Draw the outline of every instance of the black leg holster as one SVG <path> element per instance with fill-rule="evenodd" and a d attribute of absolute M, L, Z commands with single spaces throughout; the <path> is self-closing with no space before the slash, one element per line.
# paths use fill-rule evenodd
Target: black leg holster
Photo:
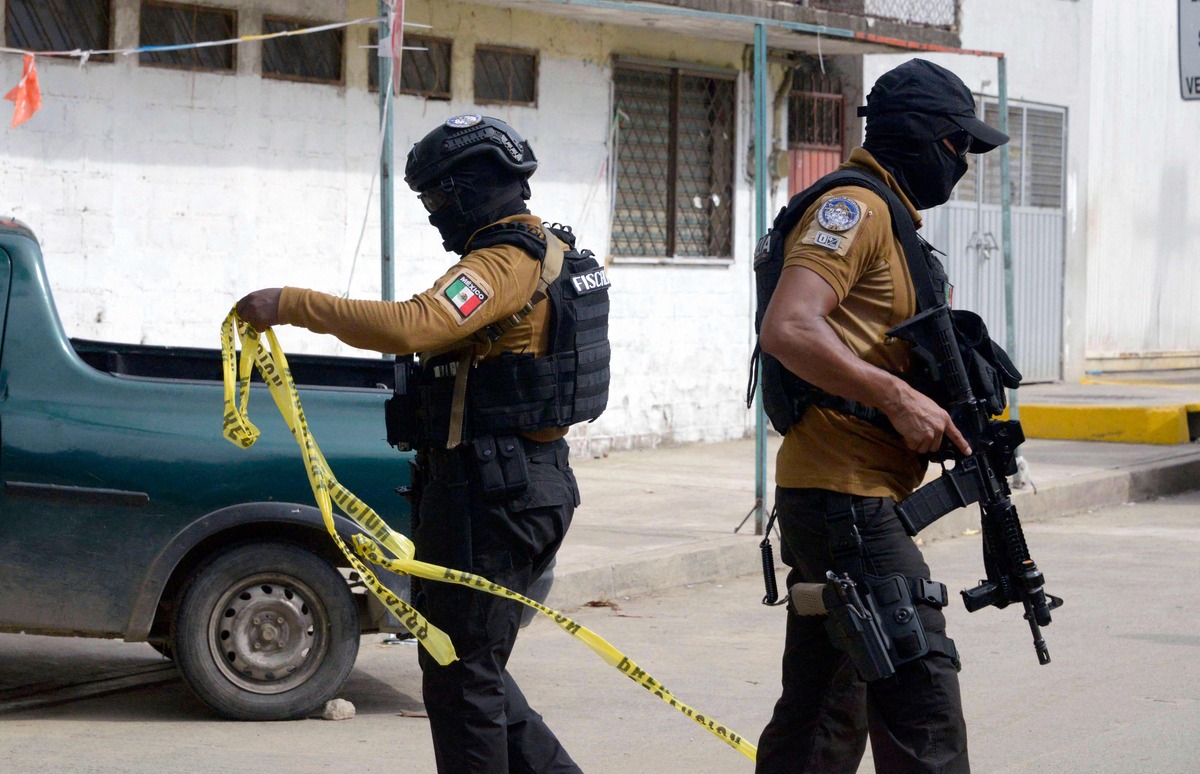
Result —
<path fill-rule="evenodd" d="M 891 676 L 897 667 L 933 652 L 949 657 L 957 670 L 961 667 L 954 641 L 940 633 L 926 631 L 916 606 L 920 603 L 942 609 L 948 602 L 946 585 L 923 578 L 908 578 L 898 573 L 882 576 L 869 575 L 864 570 L 864 545 L 858 530 L 856 503 L 847 496 L 847 508 L 831 510 L 826 517 L 830 549 L 837 572 L 828 573 L 829 583 L 822 593 L 827 615 L 825 627 L 835 647 L 847 653 L 864 680 L 869 682 Z"/>

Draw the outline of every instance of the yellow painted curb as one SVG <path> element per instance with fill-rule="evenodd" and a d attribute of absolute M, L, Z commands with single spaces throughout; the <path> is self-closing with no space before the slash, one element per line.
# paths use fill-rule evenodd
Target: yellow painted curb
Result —
<path fill-rule="evenodd" d="M 1169 445 L 1189 442 L 1188 411 L 1200 411 L 1200 405 L 1138 406 L 1094 405 L 1054 405 L 1020 404 L 1018 413 L 1027 438 L 1079 440 Z"/>

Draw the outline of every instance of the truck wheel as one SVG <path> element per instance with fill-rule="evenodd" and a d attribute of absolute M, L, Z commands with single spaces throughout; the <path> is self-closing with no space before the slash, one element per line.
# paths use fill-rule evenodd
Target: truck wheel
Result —
<path fill-rule="evenodd" d="M 317 711 L 341 689 L 353 668 L 359 645 L 358 610 L 345 579 L 325 561 L 297 546 L 280 543 L 256 543 L 235 547 L 204 566 L 178 606 L 173 633 L 174 658 L 188 685 L 199 698 L 223 716 L 241 720 L 277 720 L 305 718 Z"/>

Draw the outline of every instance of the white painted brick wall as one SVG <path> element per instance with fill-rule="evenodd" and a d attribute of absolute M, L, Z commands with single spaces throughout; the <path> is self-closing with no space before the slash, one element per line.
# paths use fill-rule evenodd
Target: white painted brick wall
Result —
<path fill-rule="evenodd" d="M 41 238 L 51 285 L 68 335 L 82 338 L 215 348 L 219 323 L 237 298 L 254 288 L 290 284 L 361 297 L 379 297 L 379 193 L 368 199 L 377 139 L 377 97 L 352 84 L 343 88 L 261 79 L 247 46 L 237 76 L 142 68 L 130 60 L 86 65 L 39 60 L 44 107 L 29 123 L 6 132 L 0 175 L 0 210 L 24 220 Z M 754 426 L 742 402 L 749 348 L 753 189 L 742 174 L 749 123 L 740 115 L 733 265 L 715 266 L 646 266 L 611 263 L 613 376 L 609 410 L 597 422 L 572 429 L 573 446 L 588 453 L 666 443 L 744 437 Z M 532 143 L 541 162 L 530 206 L 536 215 L 573 224 L 582 244 L 604 256 L 608 239 L 607 136 L 610 105 L 610 52 L 643 46 L 645 56 L 655 55 L 654 45 L 622 31 L 558 22 L 553 26 L 557 49 L 541 51 L 540 109 L 500 106 L 481 109 L 513 123 Z M 401 177 L 408 147 L 449 114 L 480 111 L 456 74 L 456 99 L 448 103 L 401 96 L 396 103 L 396 298 L 404 299 L 426 288 L 452 261 Z M 446 6 L 424 17 L 442 19 L 443 34 L 454 34 L 456 68 L 477 40 L 496 43 L 493 9 L 464 12 L 452 32 L 445 31 Z M 279 334 L 287 351 L 362 355 L 328 337 L 284 327 Z M 16 83 L 20 57 L 0 57 L 0 83 Z M 314 4 L 275 1 L 272 12 L 308 10 Z M 365 214 L 366 232 L 351 282 L 351 262 Z M 725 60 L 737 62 L 740 48 L 725 46 Z M 589 50 L 586 60 L 565 53 L 573 46 Z M 742 83 L 739 112 L 748 104 Z M 538 48 L 538 39 L 517 43 Z"/>

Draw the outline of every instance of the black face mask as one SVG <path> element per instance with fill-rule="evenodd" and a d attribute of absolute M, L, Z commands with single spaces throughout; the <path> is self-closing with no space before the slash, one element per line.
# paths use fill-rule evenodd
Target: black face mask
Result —
<path fill-rule="evenodd" d="M 952 190 L 968 169 L 967 161 L 948 149 L 940 139 L 935 141 L 916 144 L 903 142 L 880 142 L 865 146 L 882 166 L 894 176 L 916 209 L 923 210 L 940 205 L 949 200 Z"/>
<path fill-rule="evenodd" d="M 428 215 L 428 220 L 441 233 L 444 249 L 461 255 L 465 254 L 470 237 L 481 228 L 511 215 L 529 213 L 524 203 L 530 194 L 528 182 L 492 165 L 468 164 L 451 170 L 451 176 L 443 180 L 437 189 L 421 194 L 423 203 L 437 202 L 441 205 Z"/>
<path fill-rule="evenodd" d="M 948 201 L 954 187 L 968 169 L 966 160 L 946 147 L 941 138 L 947 135 L 947 128 L 958 129 L 943 118 L 929 118 L 918 122 L 907 116 L 885 118 L 868 127 L 868 134 L 864 146 L 884 168 L 894 176 L 916 209 L 921 210 L 937 206 Z M 928 139 L 932 135 L 938 139 Z"/>

